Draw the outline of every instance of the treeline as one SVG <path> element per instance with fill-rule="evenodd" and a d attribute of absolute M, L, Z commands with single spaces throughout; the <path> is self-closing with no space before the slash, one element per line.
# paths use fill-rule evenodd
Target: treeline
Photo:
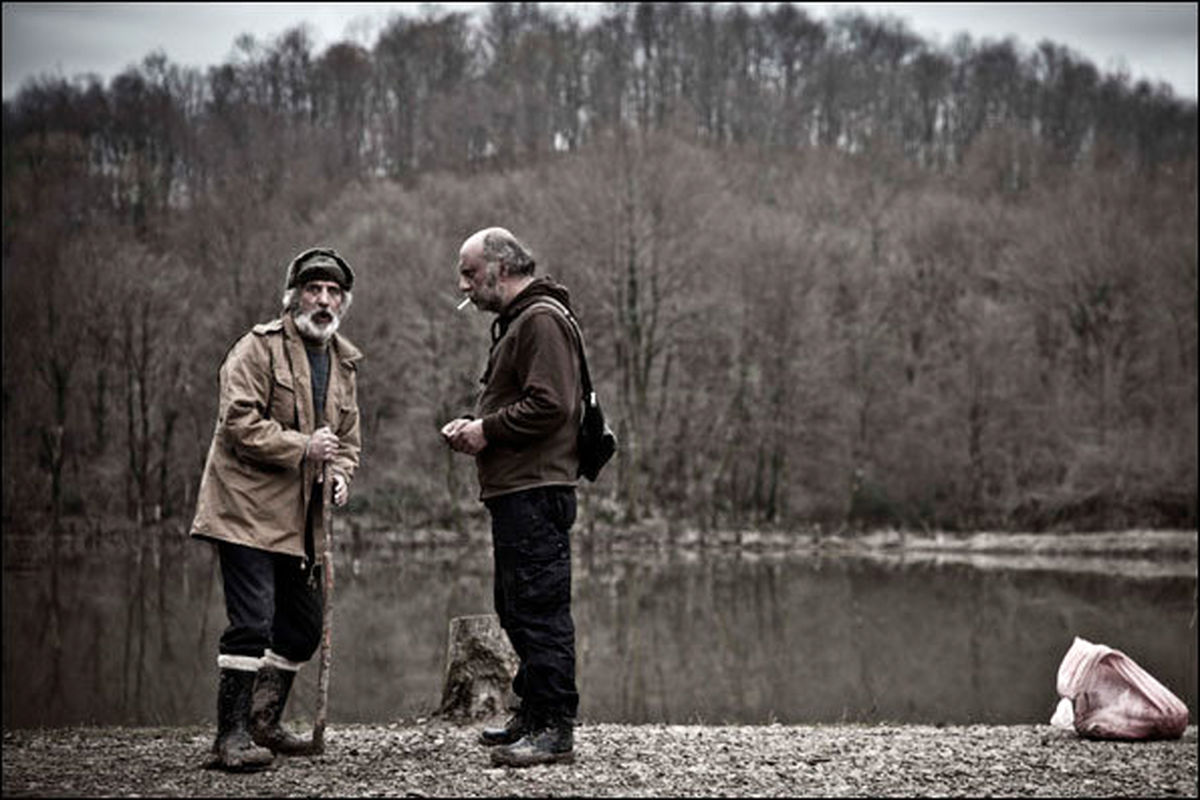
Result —
<path fill-rule="evenodd" d="M 242 36 L 230 62 L 197 72 L 154 54 L 112 80 L 40 78 L 3 105 L 4 520 L 188 517 L 215 417 L 216 369 L 227 346 L 253 323 L 277 315 L 285 262 L 312 243 L 336 246 L 362 275 L 345 331 L 367 352 L 360 383 L 366 450 L 353 508 L 405 526 L 460 526 L 476 506 L 471 465 L 440 446 L 437 425 L 470 404 L 486 349 L 486 319 L 453 309 L 456 247 L 475 228 L 501 223 L 529 241 L 547 271 L 571 286 L 588 336 L 594 375 L 624 446 L 584 508 L 591 519 L 646 525 L 895 525 L 952 528 L 1195 526 L 1197 471 L 1196 104 L 1122 75 L 1102 75 L 1087 61 L 1049 41 L 1024 54 L 1010 41 L 931 46 L 893 20 L 849 13 L 823 24 L 795 6 L 616 4 L 586 23 L 530 4 L 494 4 L 473 18 L 434 10 L 387 24 L 370 50 L 347 40 L 316 54 L 303 27 L 264 45 Z"/>

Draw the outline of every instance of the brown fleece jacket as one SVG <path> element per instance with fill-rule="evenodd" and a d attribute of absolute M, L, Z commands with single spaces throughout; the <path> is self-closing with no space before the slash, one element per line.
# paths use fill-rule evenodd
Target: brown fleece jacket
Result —
<path fill-rule="evenodd" d="M 511 301 L 493 325 L 494 340 L 476 413 L 481 418 L 488 445 L 475 457 L 482 499 L 540 486 L 576 484 L 578 467 L 577 436 L 581 411 L 581 379 L 577 345 L 572 325 L 561 313 L 544 305 L 529 308 L 547 295 L 570 309 L 568 289 L 545 277 L 536 280 Z"/>

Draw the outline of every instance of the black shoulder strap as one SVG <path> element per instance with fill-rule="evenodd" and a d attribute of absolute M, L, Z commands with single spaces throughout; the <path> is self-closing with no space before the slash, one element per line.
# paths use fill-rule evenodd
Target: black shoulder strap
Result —
<path fill-rule="evenodd" d="M 592 385 L 581 328 L 574 316 L 566 306 L 552 297 L 542 296 L 521 311 L 521 315 L 538 306 L 548 307 L 562 315 L 568 322 L 574 331 L 580 359 L 584 398 L 590 397 L 592 393 Z"/>

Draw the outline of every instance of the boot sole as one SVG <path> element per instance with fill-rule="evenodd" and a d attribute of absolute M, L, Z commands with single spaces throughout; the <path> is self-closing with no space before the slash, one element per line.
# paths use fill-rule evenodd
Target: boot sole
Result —
<path fill-rule="evenodd" d="M 546 755 L 531 759 L 518 759 L 508 760 L 501 751 L 493 751 L 491 761 L 494 766 L 502 766 L 514 768 L 520 768 L 536 766 L 562 764 L 573 764 L 575 760 L 573 751 Z"/>
<path fill-rule="evenodd" d="M 481 734 L 477 739 L 478 743 L 486 747 L 506 746 L 508 745 L 515 744 L 521 737 L 503 740 L 492 740 L 486 739 Z"/>
<path fill-rule="evenodd" d="M 214 756 L 201 765 L 203 769 L 210 770 L 217 770 L 229 773 L 244 773 L 255 772 L 265 770 L 271 767 L 273 762 L 242 764 L 231 765 L 222 762 L 218 756 Z"/>
<path fill-rule="evenodd" d="M 275 756 L 304 756 L 317 755 L 313 742 L 293 736 L 280 740 L 275 740 L 262 736 L 252 739 L 257 746 L 270 750 Z"/>

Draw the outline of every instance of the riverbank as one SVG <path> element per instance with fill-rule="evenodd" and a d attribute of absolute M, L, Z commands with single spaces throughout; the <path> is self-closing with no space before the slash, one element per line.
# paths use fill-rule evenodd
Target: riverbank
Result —
<path fill-rule="evenodd" d="M 326 731 L 327 752 L 322 756 L 279 759 L 265 772 L 234 776 L 201 768 L 214 734 L 211 727 L 163 728 L 77 728 L 5 731 L 3 743 L 3 796 L 385 796 L 389 797 L 594 796 L 848 796 L 1195 797 L 1197 792 L 1197 726 L 1191 725 L 1180 740 L 1151 742 L 1091 742 L 1047 725 L 933 727 L 916 725 L 712 726 L 583 724 L 576 730 L 576 764 L 521 770 L 491 768 L 485 749 L 474 743 L 478 728 L 435 721 L 369 725 L 334 725 Z"/>
<path fill-rule="evenodd" d="M 623 527 L 607 524 L 578 523 L 572 533 L 572 549 L 588 557 L 627 553 L 651 557 L 673 554 L 686 558 L 712 553 L 773 557 L 843 555 L 953 561 L 963 560 L 1018 569 L 1031 565 L 1058 568 L 1084 559 L 1181 564 L 1194 575 L 1200 548 L 1200 531 L 1139 528 L 1110 531 L 1068 532 L 1062 531 L 1028 532 L 992 531 L 965 532 L 884 530 L 860 531 L 827 531 L 815 527 L 792 530 L 737 528 L 710 530 L 671 527 L 660 519 Z M 70 517 L 57 534 L 50 535 L 47 520 L 8 524 L 2 541 L 5 569 L 31 569 L 51 561 L 69 561 L 94 555 L 120 556 L 149 550 L 151 556 L 164 549 L 192 544 L 182 519 L 164 520 L 138 528 L 118 519 L 86 521 Z M 454 558 L 463 552 L 489 551 L 490 529 L 482 518 L 465 523 L 461 530 L 432 527 L 398 527 L 370 514 L 335 516 L 334 548 L 337 559 L 392 560 L 409 557 L 414 553 L 440 554 Z"/>
<path fill-rule="evenodd" d="M 1198 540 L 1196 531 L 1127 530 L 1084 533 L 1015 533 L 999 532 L 908 534 L 892 531 L 871 533 L 839 546 L 873 560 L 897 564 L 910 563 L 965 564 L 984 570 L 1042 570 L 1146 578 L 1197 576 Z"/>

